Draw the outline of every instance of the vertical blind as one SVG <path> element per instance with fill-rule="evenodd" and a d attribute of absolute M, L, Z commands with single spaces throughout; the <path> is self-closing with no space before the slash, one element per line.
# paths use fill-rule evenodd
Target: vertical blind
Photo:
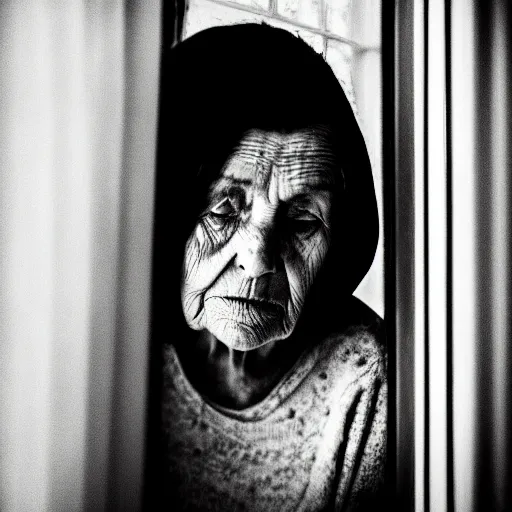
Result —
<path fill-rule="evenodd" d="M 417 0 L 395 3 L 393 37 L 387 39 L 388 50 L 394 54 L 394 147 L 388 147 L 388 163 L 394 163 L 393 211 L 392 250 L 388 250 L 388 267 L 397 273 L 392 293 L 386 295 L 396 308 L 396 322 L 392 329 L 396 335 L 396 423 L 396 494 L 400 509 L 421 512 L 509 510 L 512 505 L 512 434 L 510 428 L 512 393 L 512 351 L 510 343 L 511 222 L 511 108 L 510 101 L 512 8 L 508 2 L 467 0 Z"/>

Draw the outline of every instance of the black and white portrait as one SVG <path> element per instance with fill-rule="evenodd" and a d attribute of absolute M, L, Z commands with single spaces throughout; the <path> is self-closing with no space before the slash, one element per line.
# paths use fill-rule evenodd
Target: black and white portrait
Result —
<path fill-rule="evenodd" d="M 511 6 L 499 0 L 171 0 L 4 0 L 0 8 L 0 511 L 139 511 L 171 510 L 475 512 L 512 510 L 512 477 L 510 305 Z"/>

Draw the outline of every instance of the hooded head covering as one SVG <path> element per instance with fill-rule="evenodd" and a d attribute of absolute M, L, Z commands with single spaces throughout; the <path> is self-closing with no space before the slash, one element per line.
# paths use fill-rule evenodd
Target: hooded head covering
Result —
<path fill-rule="evenodd" d="M 213 178 L 207 169 L 218 170 L 240 135 L 247 129 L 292 130 L 316 124 L 328 124 L 333 131 L 334 142 L 340 164 L 340 192 L 336 211 L 340 218 L 340 228 L 334 236 L 327 259 L 311 293 L 321 293 L 320 302 L 331 306 L 350 295 L 370 268 L 378 239 L 378 216 L 370 163 L 365 144 L 351 107 L 337 79 L 324 59 L 299 38 L 286 31 L 265 25 L 247 24 L 211 28 L 193 36 L 172 49 L 164 48 L 162 66 L 156 208 L 153 312 L 165 319 L 174 308 L 181 313 L 179 298 L 180 278 L 184 244 L 196 223 L 201 201 L 205 199 L 208 183 Z"/>

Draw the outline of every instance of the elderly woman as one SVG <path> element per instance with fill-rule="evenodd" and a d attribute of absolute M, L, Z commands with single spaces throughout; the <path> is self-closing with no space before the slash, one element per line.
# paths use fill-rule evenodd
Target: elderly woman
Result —
<path fill-rule="evenodd" d="M 161 480 L 168 510 L 360 510 L 371 508 L 382 491 L 386 442 L 386 363 L 381 319 L 351 294 L 371 265 L 378 237 L 378 219 L 371 170 L 365 144 L 345 94 L 325 60 L 298 38 L 286 32 L 263 25 L 240 25 L 210 29 L 194 36 L 165 54 L 163 66 L 155 256 L 155 337 L 165 344 L 161 403 L 163 441 L 157 452 L 162 456 Z"/>

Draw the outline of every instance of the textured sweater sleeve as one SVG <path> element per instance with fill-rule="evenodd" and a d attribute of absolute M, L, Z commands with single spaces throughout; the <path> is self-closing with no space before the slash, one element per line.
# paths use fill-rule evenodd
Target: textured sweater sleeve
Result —
<path fill-rule="evenodd" d="M 369 386 L 361 391 L 357 405 L 355 405 L 354 417 L 348 430 L 344 466 L 338 488 L 335 509 L 344 512 L 359 512 L 377 510 L 381 508 L 385 490 L 384 483 L 386 457 L 387 431 L 387 385 L 385 373 L 385 363 L 381 360 L 376 366 Z"/>
<path fill-rule="evenodd" d="M 341 510 L 348 512 L 360 512 L 381 509 L 385 491 L 384 484 L 387 438 L 386 433 L 387 411 L 387 383 L 382 381 L 373 398 L 375 404 L 371 420 L 363 433 L 366 439 L 362 439 L 362 443 L 359 448 L 360 454 L 360 459 L 354 470 L 353 478 L 350 491 L 347 497 L 345 505 Z"/>

